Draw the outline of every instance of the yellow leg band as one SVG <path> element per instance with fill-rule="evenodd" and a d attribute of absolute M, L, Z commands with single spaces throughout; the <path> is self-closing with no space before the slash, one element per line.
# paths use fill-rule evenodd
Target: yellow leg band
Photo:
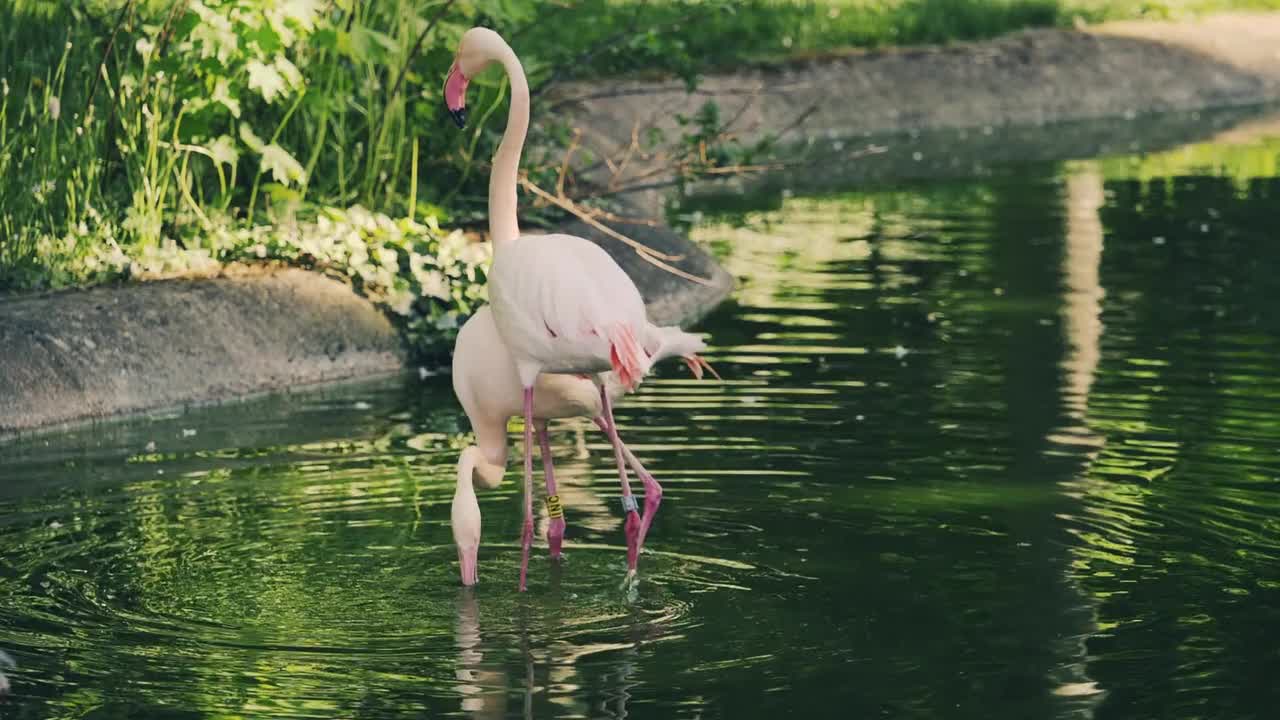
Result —
<path fill-rule="evenodd" d="M 558 495 L 546 496 L 545 502 L 548 514 L 550 518 L 563 518 L 563 508 L 560 499 Z"/>

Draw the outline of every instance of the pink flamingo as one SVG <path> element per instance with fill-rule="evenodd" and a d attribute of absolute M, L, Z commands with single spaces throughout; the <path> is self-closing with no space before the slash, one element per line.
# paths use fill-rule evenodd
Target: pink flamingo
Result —
<path fill-rule="evenodd" d="M 471 586 L 478 581 L 477 556 L 481 533 L 481 516 L 474 486 L 492 489 L 502 483 L 507 459 L 507 424 L 510 417 L 523 415 L 523 393 L 514 359 L 503 344 L 489 307 L 481 307 L 461 328 L 453 354 L 453 381 L 455 392 L 470 421 L 478 443 L 463 450 L 459 458 L 457 481 L 451 512 L 452 529 L 458 552 L 462 584 Z M 592 380 L 567 374 L 541 374 L 534 386 L 534 420 L 544 466 L 549 509 L 548 545 L 553 560 L 561 557 L 565 523 L 557 493 L 547 427 L 547 420 L 572 417 L 591 417 L 602 430 L 608 432 L 600 394 Z M 645 485 L 645 512 L 633 546 L 628 535 L 628 573 L 633 575 L 639 553 L 661 499 L 663 489 L 624 443 L 620 443 L 624 459 Z M 698 378 L 710 364 L 695 354 L 705 347 L 701 338 L 672 328 L 656 328 L 654 334 L 668 341 L 650 349 L 654 361 L 680 355 Z M 617 401 L 626 390 L 614 373 L 604 373 L 603 382 L 611 401 Z M 619 468 L 625 494 L 631 494 L 624 468 Z"/>
<path fill-rule="evenodd" d="M 612 370 L 624 391 L 633 390 L 649 371 L 658 349 L 686 345 L 701 349 L 701 339 L 676 328 L 660 328 L 648 322 L 643 301 L 634 283 L 605 250 L 588 240 L 564 234 L 521 236 L 517 220 L 517 187 L 520 156 L 529 124 L 529 89 L 520 61 L 506 42 L 495 31 L 474 27 L 464 34 L 443 88 L 447 109 L 461 128 L 465 123 L 465 93 L 469 80 L 494 61 L 504 66 L 512 89 L 507 127 L 494 157 L 489 187 L 489 227 L 495 255 L 489 283 L 492 318 L 501 342 L 513 362 L 523 397 L 525 504 L 519 589 L 524 592 L 533 530 L 532 492 L 535 385 L 543 373 L 588 376 L 600 401 L 600 424 L 611 440 L 622 485 L 628 553 L 628 578 L 633 577 L 643 525 L 626 477 L 625 449 L 618 437 L 612 413 L 612 400 L 604 374 Z M 660 500 L 660 487 L 646 474 L 645 521 L 650 522 Z M 706 364 L 692 352 L 680 352 L 695 369 Z M 556 498 L 554 474 L 546 472 L 548 495 Z M 556 549 L 563 534 L 563 520 L 553 526 Z"/>

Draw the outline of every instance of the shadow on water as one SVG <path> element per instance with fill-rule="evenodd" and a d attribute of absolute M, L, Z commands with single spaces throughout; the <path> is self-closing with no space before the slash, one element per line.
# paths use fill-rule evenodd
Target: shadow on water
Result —
<path fill-rule="evenodd" d="M 526 597 L 514 592 L 520 495 L 517 481 L 480 495 L 485 530 L 477 589 L 459 589 L 447 515 L 466 424 L 445 378 L 400 379 L 9 441 L 0 449 L 0 644 L 17 662 L 1 717 L 867 717 L 1268 717 L 1278 698 L 1269 676 L 1278 667 L 1280 506 L 1280 322 L 1275 315 L 1280 247 L 1273 242 L 1280 138 L 1262 132 L 1153 154 L 1024 164 L 973 178 L 897 182 L 892 188 L 772 187 L 764 202 L 704 216 L 694 230 L 742 281 L 734 299 L 705 321 L 724 383 L 699 382 L 666 368 L 619 412 L 624 434 L 666 488 L 634 595 L 619 591 L 624 552 L 608 446 L 581 425 L 560 425 L 555 436 L 569 531 L 563 567 L 536 554 Z"/>

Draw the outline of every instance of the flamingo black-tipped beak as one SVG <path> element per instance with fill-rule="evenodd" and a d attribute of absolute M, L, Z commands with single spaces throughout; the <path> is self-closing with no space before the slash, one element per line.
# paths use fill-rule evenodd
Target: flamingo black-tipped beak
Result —
<path fill-rule="evenodd" d="M 466 125 L 466 119 L 467 115 L 465 106 L 464 108 L 454 109 L 446 108 L 449 115 L 452 119 L 459 129 L 464 129 Z"/>
<path fill-rule="evenodd" d="M 466 91 L 470 80 L 464 75 L 456 59 L 446 77 L 442 92 L 445 108 L 459 129 L 464 128 L 466 123 Z"/>

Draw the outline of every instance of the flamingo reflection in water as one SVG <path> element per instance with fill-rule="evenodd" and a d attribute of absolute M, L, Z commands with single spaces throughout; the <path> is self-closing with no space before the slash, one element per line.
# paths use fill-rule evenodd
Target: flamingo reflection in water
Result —
<path fill-rule="evenodd" d="M 521 706 L 520 717 L 530 719 L 547 713 L 534 713 L 534 697 L 554 692 L 552 688 L 575 691 L 575 695 L 605 696 L 595 707 L 587 708 L 585 703 L 565 694 L 555 693 L 547 699 L 558 705 L 570 704 L 575 711 L 593 717 L 628 718 L 627 704 L 637 683 L 633 678 L 638 669 L 639 644 L 662 631 L 648 622 L 634 627 L 632 641 L 619 643 L 597 643 L 578 645 L 556 642 L 554 649 L 547 647 L 536 650 L 531 646 L 527 615 L 518 612 L 513 619 L 518 628 L 519 658 L 523 679 L 513 679 L 504 664 L 492 658 L 502 649 L 485 640 L 481 627 L 481 609 L 474 588 L 462 587 L 456 598 L 457 623 L 455 636 L 458 653 L 455 689 L 461 697 L 461 710 L 474 720 L 486 720 L 509 717 L 508 708 L 518 687 Z M 614 669 L 600 676 L 607 687 L 587 693 L 581 693 L 579 660 L 603 653 L 621 653 Z M 553 592 L 558 588 L 558 573 L 553 573 Z M 548 680 L 541 686 L 536 680 L 540 673 Z M 500 637 L 509 638 L 511 633 L 501 633 Z"/>
<path fill-rule="evenodd" d="M 10 682 L 5 673 L 6 670 L 12 670 L 16 668 L 16 664 L 8 654 L 0 649 L 0 698 L 8 693 L 10 689 Z"/>

